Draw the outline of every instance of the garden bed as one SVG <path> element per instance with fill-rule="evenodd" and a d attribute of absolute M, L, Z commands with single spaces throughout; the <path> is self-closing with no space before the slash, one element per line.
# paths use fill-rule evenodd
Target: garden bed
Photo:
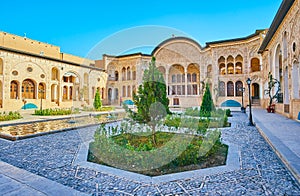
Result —
<path fill-rule="evenodd" d="M 162 175 L 206 168 L 225 165 L 228 151 L 228 146 L 221 143 L 218 135 L 216 141 L 197 135 L 183 134 L 179 134 L 167 132 L 156 132 L 156 147 L 152 141 L 152 135 L 148 133 L 125 133 L 110 137 L 95 135 L 95 142 L 91 142 L 88 157 L 88 161 L 117 168 L 150 176 L 158 176 Z M 157 164 L 154 163 L 163 163 L 169 156 L 169 161 L 162 165 L 149 170 Z M 177 154 L 179 156 L 172 156 Z M 161 148 L 165 148 L 162 151 Z"/>

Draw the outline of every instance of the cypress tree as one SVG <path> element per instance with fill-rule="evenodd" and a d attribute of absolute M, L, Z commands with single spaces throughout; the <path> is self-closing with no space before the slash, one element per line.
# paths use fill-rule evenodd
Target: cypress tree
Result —
<path fill-rule="evenodd" d="M 131 113 L 134 120 L 141 122 L 147 123 L 151 126 L 152 130 L 153 138 L 153 142 L 155 145 L 155 127 L 156 123 L 167 115 L 171 113 L 169 109 L 169 99 L 167 98 L 167 94 L 166 89 L 167 89 L 163 75 L 158 69 L 155 64 L 155 57 L 152 57 L 152 59 L 147 70 L 145 70 L 143 77 L 143 84 L 138 87 L 138 93 L 133 95 L 133 100 L 137 108 L 137 113 Z"/>
<path fill-rule="evenodd" d="M 215 108 L 212 98 L 210 91 L 209 86 L 210 85 L 206 84 L 205 91 L 202 102 L 200 110 L 200 115 L 203 116 L 209 117 L 211 116 L 211 112 L 216 110 L 215 109 Z"/>
<path fill-rule="evenodd" d="M 96 110 L 100 109 L 102 106 L 101 98 L 100 97 L 100 93 L 98 89 L 97 90 L 94 98 L 94 102 L 93 105 Z"/>

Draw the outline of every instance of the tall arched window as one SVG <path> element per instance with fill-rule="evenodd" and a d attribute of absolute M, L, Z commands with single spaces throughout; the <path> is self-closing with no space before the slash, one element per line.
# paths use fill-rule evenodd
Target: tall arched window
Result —
<path fill-rule="evenodd" d="M 127 67 L 127 80 L 131 80 L 131 72 L 130 67 Z"/>
<path fill-rule="evenodd" d="M 227 74 L 234 74 L 234 60 L 233 56 L 229 56 L 227 59 Z"/>
<path fill-rule="evenodd" d="M 69 100 L 73 100 L 73 87 L 71 85 L 69 88 Z"/>
<path fill-rule="evenodd" d="M 256 72 L 260 71 L 260 60 L 257 58 L 252 58 L 251 61 L 251 72 Z"/>
<path fill-rule="evenodd" d="M 220 75 L 225 75 L 226 74 L 226 70 L 225 59 L 222 55 L 218 60 L 219 72 Z"/>
<path fill-rule="evenodd" d="M 189 72 L 187 75 L 187 81 L 190 82 L 191 82 L 191 74 Z"/>
<path fill-rule="evenodd" d="M 119 98 L 119 92 L 118 88 L 115 88 L 115 100 L 118 100 Z"/>
<path fill-rule="evenodd" d="M 126 86 L 123 86 L 122 91 L 122 96 L 125 97 L 126 97 Z"/>
<path fill-rule="evenodd" d="M 229 63 L 228 65 L 227 63 L 227 74 L 234 74 L 234 64 L 233 63 Z"/>
<path fill-rule="evenodd" d="M 102 88 L 101 91 L 101 98 L 104 99 L 105 88 Z"/>
<path fill-rule="evenodd" d="M 0 108 L 4 107 L 3 106 L 3 85 L 1 80 L 0 82 Z"/>
<path fill-rule="evenodd" d="M 35 85 L 33 81 L 29 79 L 27 79 L 23 81 L 22 84 L 22 98 L 29 99 L 35 99 Z"/>
<path fill-rule="evenodd" d="M 52 67 L 51 75 L 51 79 L 54 80 L 59 80 L 59 78 L 58 69 L 54 67 L 53 69 Z"/>
<path fill-rule="evenodd" d="M 84 75 L 84 85 L 88 85 L 88 74 L 86 72 Z"/>
<path fill-rule="evenodd" d="M 127 89 L 127 97 L 131 97 L 131 86 L 128 86 Z"/>
<path fill-rule="evenodd" d="M 122 81 L 125 81 L 126 79 L 126 68 L 124 66 L 122 69 Z"/>
<path fill-rule="evenodd" d="M 136 71 L 133 71 L 132 75 L 132 79 L 135 80 L 136 80 Z"/>
<path fill-rule="evenodd" d="M 227 96 L 234 96 L 234 83 L 230 81 L 227 83 Z"/>
<path fill-rule="evenodd" d="M 19 91 L 18 88 L 19 90 L 18 82 L 16 81 L 11 81 L 10 88 L 10 98 L 13 99 L 18 99 L 19 97 L 19 93 L 18 95 Z"/>
<path fill-rule="evenodd" d="M 172 83 L 176 83 L 176 75 L 172 75 Z"/>
<path fill-rule="evenodd" d="M 207 68 L 207 76 L 208 78 L 212 77 L 212 65 L 208 65 Z"/>
<path fill-rule="evenodd" d="M 3 75 L 3 61 L 0 57 L 0 75 Z"/>
<path fill-rule="evenodd" d="M 192 75 L 192 82 L 197 82 L 197 75 L 198 74 L 194 73 Z"/>
<path fill-rule="evenodd" d="M 237 81 L 236 84 L 236 96 L 242 96 L 243 94 L 243 88 L 242 90 L 243 86 L 243 83 L 241 81 Z"/>
<path fill-rule="evenodd" d="M 118 71 L 115 71 L 115 81 L 118 81 L 119 79 L 119 75 Z"/>
<path fill-rule="evenodd" d="M 235 59 L 236 64 L 235 65 L 235 74 L 242 74 L 243 72 L 243 57 L 240 55 L 238 55 Z"/>
<path fill-rule="evenodd" d="M 177 83 L 181 83 L 181 74 L 177 74 Z"/>
<path fill-rule="evenodd" d="M 38 90 L 38 98 L 41 99 L 41 98 L 44 99 L 46 98 L 46 94 L 45 85 L 44 83 L 39 83 Z"/>
<path fill-rule="evenodd" d="M 224 97 L 225 95 L 225 82 L 221 81 L 220 80 L 219 87 L 219 96 Z"/>
<path fill-rule="evenodd" d="M 65 86 L 63 88 L 63 99 L 66 100 L 68 99 L 68 88 L 69 87 Z"/>

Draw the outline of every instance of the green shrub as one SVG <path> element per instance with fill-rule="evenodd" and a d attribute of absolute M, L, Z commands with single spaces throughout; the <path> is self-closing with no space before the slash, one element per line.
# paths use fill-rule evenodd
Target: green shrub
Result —
<path fill-rule="evenodd" d="M 22 117 L 19 112 L 15 111 L 16 112 L 9 111 L 9 112 L 7 115 L 6 112 L 0 113 L 0 121 L 5 121 L 14 120 L 22 118 Z"/>
<path fill-rule="evenodd" d="M 135 171 L 149 175 L 152 175 L 153 171 L 160 174 L 170 173 L 170 170 L 194 164 L 200 164 L 206 161 L 208 157 L 212 156 L 221 148 L 225 148 L 227 154 L 227 147 L 220 142 L 220 132 L 212 129 L 205 137 L 199 136 L 161 132 L 156 132 L 156 145 L 153 144 L 151 134 L 137 133 L 132 134 L 128 133 L 110 137 L 102 134 L 101 129 L 105 129 L 103 126 L 95 132 L 94 142 L 90 143 L 89 154 L 88 160 L 99 164 L 112 165 L 118 168 L 131 171 Z M 153 169 L 152 169 L 155 164 L 163 165 Z M 147 153 L 141 153 L 141 151 L 147 151 Z M 167 161 L 166 164 L 160 164 L 163 162 Z"/>
<path fill-rule="evenodd" d="M 73 109 L 75 110 L 69 109 L 61 109 L 55 108 L 57 109 L 53 109 L 49 108 L 51 109 L 35 110 L 35 111 L 34 115 L 45 116 L 49 116 L 62 115 L 66 115 L 75 114 L 79 113 L 79 109 Z"/>
<path fill-rule="evenodd" d="M 229 117 L 231 116 L 231 110 L 230 109 L 226 109 L 226 116 Z"/>
<path fill-rule="evenodd" d="M 104 111 L 112 111 L 116 108 L 108 106 L 103 106 L 98 109 L 93 108 L 89 107 L 86 107 L 86 105 L 83 109 L 83 111 L 97 112 Z"/>
<path fill-rule="evenodd" d="M 200 115 L 204 117 L 209 117 L 211 116 L 211 112 L 216 110 L 215 109 L 215 108 L 212 98 L 210 91 L 209 86 L 210 85 L 206 84 L 204 96 L 203 97 L 201 106 L 200 111 Z"/>
<path fill-rule="evenodd" d="M 99 110 L 102 106 L 102 102 L 100 97 L 100 93 L 98 89 L 97 90 L 94 98 L 94 102 L 93 105 L 96 110 Z"/>

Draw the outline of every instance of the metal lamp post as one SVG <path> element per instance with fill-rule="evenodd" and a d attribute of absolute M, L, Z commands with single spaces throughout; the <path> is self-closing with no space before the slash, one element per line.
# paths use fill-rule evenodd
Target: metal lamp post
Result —
<path fill-rule="evenodd" d="M 254 126 L 254 125 L 252 117 L 252 113 L 251 100 L 251 91 L 250 87 L 251 83 L 251 79 L 249 77 L 246 82 L 247 82 L 249 91 L 249 113 L 250 111 L 249 117 L 249 121 L 248 126 Z"/>
<path fill-rule="evenodd" d="M 244 98 L 243 98 L 245 90 L 245 87 L 243 87 L 239 89 L 242 93 L 242 103 L 241 112 L 244 113 L 246 112 L 244 105 Z"/>

